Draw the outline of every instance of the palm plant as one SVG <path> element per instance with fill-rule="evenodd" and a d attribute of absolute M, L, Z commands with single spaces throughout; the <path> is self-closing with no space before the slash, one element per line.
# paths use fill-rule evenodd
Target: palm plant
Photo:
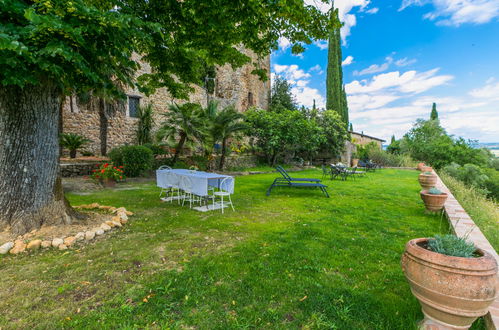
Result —
<path fill-rule="evenodd" d="M 60 145 L 70 151 L 70 158 L 75 158 L 76 156 L 77 150 L 84 146 L 87 143 L 91 141 L 83 136 L 73 133 L 64 133 L 60 135 Z"/>
<path fill-rule="evenodd" d="M 169 106 L 169 111 L 164 114 L 165 120 L 158 131 L 158 138 L 161 140 L 166 139 L 176 142 L 176 146 L 174 156 L 171 163 L 172 167 L 175 164 L 179 157 L 185 144 L 190 142 L 201 141 L 206 132 L 206 130 L 200 105 L 192 103 L 187 103 L 180 105 L 174 103 Z"/>
<path fill-rule="evenodd" d="M 151 132 L 154 124 L 153 109 L 152 104 L 147 104 L 149 105 L 139 107 L 138 116 L 137 139 L 139 145 L 147 144 L 152 142 Z"/>
<path fill-rule="evenodd" d="M 211 137 L 215 143 L 217 142 L 221 142 L 221 155 L 219 165 L 219 169 L 223 169 L 227 152 L 227 141 L 232 138 L 238 133 L 247 129 L 247 125 L 243 121 L 244 115 L 236 110 L 234 106 L 230 106 L 226 107 L 220 111 L 218 111 L 216 105 L 212 111 L 210 132 Z"/>

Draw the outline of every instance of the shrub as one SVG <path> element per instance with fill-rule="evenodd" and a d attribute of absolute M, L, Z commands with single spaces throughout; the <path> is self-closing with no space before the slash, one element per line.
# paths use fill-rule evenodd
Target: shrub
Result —
<path fill-rule="evenodd" d="M 429 250 L 449 256 L 463 257 L 468 258 L 472 258 L 475 254 L 476 248 L 472 242 L 469 242 L 464 239 L 453 235 L 448 234 L 446 235 L 435 235 L 435 237 L 428 240 L 428 246 Z"/>
<path fill-rule="evenodd" d="M 137 139 L 139 144 L 142 145 L 147 143 L 151 143 L 152 139 L 152 134 L 151 134 L 154 124 L 154 117 L 153 115 L 154 111 L 152 105 L 153 104 L 149 104 L 145 106 L 140 106 L 138 110 L 138 120 L 139 118 L 137 129 Z"/>
<path fill-rule="evenodd" d="M 467 186 L 462 182 L 444 172 L 438 174 L 442 180 L 451 191 L 457 200 L 459 201 L 466 211 L 473 219 L 496 250 L 499 250 L 499 228 L 497 225 L 497 219 L 499 219 L 499 209 L 498 204 L 491 200 L 487 200 L 483 192 L 471 186 Z"/>
<path fill-rule="evenodd" d="M 101 165 L 100 165 L 98 169 L 94 170 L 93 169 L 92 178 L 95 180 L 107 179 L 111 179 L 117 181 L 125 179 L 125 175 L 123 172 L 123 168 L 122 166 L 118 167 L 111 163 L 106 163 Z"/>
<path fill-rule="evenodd" d="M 91 141 L 83 136 L 73 133 L 64 133 L 60 135 L 60 142 L 61 146 L 69 150 L 70 152 L 70 158 L 75 158 L 77 150 L 83 147 L 86 143 L 90 142 Z"/>
<path fill-rule="evenodd" d="M 142 145 L 152 151 L 154 156 L 162 155 L 166 154 L 166 151 L 163 146 L 159 144 L 147 143 Z"/>
<path fill-rule="evenodd" d="M 484 174 L 483 169 L 473 164 L 465 164 L 463 167 L 456 163 L 451 163 L 451 164 L 443 168 L 444 172 L 457 179 L 463 182 L 467 185 L 472 186 L 476 188 L 481 190 L 483 194 L 488 194 L 489 192 L 486 188 L 487 184 L 490 180 L 488 176 Z"/>
<path fill-rule="evenodd" d="M 380 149 L 378 147 L 374 148 L 367 148 L 367 157 L 372 161 L 377 164 L 384 166 L 397 167 L 415 167 L 415 162 L 410 156 L 406 154 L 404 155 L 392 154 L 386 151 Z"/>
<path fill-rule="evenodd" d="M 124 166 L 125 172 L 126 175 L 132 177 L 140 176 L 143 172 L 148 170 L 152 168 L 153 163 L 154 159 L 153 152 L 148 148 L 144 146 L 124 146 L 112 149 L 109 153 L 109 157 L 116 166 Z"/>

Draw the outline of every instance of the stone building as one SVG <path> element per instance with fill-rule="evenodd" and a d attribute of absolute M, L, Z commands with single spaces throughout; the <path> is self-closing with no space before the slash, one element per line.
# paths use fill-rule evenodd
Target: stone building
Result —
<path fill-rule="evenodd" d="M 349 131 L 350 134 L 352 139 L 352 143 L 356 145 L 361 145 L 363 146 L 368 144 L 372 142 L 376 143 L 379 147 L 381 149 L 382 147 L 382 143 L 386 141 L 385 140 L 378 138 L 372 136 L 366 135 L 362 132 L 360 133 L 352 131 Z"/>
<path fill-rule="evenodd" d="M 211 79 L 213 89 L 211 94 L 205 89 L 199 86 L 193 86 L 194 91 L 190 96 L 189 100 L 182 100 L 174 99 L 165 88 L 157 90 L 155 94 L 148 97 L 135 89 L 126 90 L 127 98 L 126 102 L 118 101 L 113 104 L 102 102 L 96 98 L 85 100 L 75 97 L 68 97 L 63 107 L 62 116 L 62 133 L 76 133 L 92 140 L 85 146 L 84 150 L 99 156 L 118 146 L 136 143 L 136 131 L 138 122 L 137 115 L 138 107 L 148 104 L 152 104 L 154 111 L 154 115 L 156 130 L 163 119 L 162 115 L 168 111 L 168 105 L 174 102 L 181 104 L 187 102 L 200 103 L 204 108 L 210 100 L 218 100 L 221 107 L 232 104 L 240 111 L 245 111 L 252 106 L 267 109 L 270 95 L 270 79 L 265 82 L 261 81 L 258 76 L 251 73 L 254 67 L 251 63 L 234 70 L 230 65 L 217 67 L 215 77 Z M 260 59 L 249 51 L 245 51 L 253 63 L 257 62 L 260 67 L 270 72 L 270 57 Z M 150 72 L 150 67 L 144 62 L 139 74 Z"/>

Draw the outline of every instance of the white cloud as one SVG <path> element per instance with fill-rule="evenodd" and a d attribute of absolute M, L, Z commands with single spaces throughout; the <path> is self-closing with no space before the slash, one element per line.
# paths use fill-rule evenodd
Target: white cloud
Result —
<path fill-rule="evenodd" d="M 353 63 L 354 61 L 354 57 L 349 55 L 350 56 L 348 56 L 343 60 L 342 65 L 343 66 L 347 66 Z"/>
<path fill-rule="evenodd" d="M 311 77 L 311 75 L 298 67 L 299 66 L 295 64 L 291 65 L 284 65 L 274 64 L 274 72 L 282 76 L 291 83 L 295 84 L 297 80 L 309 78 Z"/>
<path fill-rule="evenodd" d="M 281 37 L 278 39 L 278 43 L 279 49 L 284 50 L 285 50 L 291 46 L 291 42 L 285 37 Z"/>
<path fill-rule="evenodd" d="M 352 73 L 356 76 L 362 75 L 371 74 L 382 72 L 387 70 L 393 61 L 393 57 L 389 56 L 384 59 L 387 61 L 380 65 L 376 64 L 374 64 L 360 71 L 355 71 Z"/>
<path fill-rule="evenodd" d="M 419 73 L 413 70 L 405 72 L 401 75 L 399 71 L 395 71 L 374 76 L 371 81 L 365 80 L 355 80 L 345 85 L 346 92 L 349 94 L 354 94 L 380 92 L 392 92 L 413 93 L 417 94 L 428 90 L 434 87 L 444 84 L 453 79 L 453 76 L 449 75 L 437 75 L 439 68 Z"/>
<path fill-rule="evenodd" d="M 320 50 L 324 50 L 328 49 L 328 42 L 323 40 L 318 41 L 314 42 L 314 43 Z"/>
<path fill-rule="evenodd" d="M 499 1 L 495 0 L 404 0 L 399 10 L 400 11 L 412 5 L 421 6 L 430 3 L 434 6 L 435 10 L 424 15 L 424 19 L 434 20 L 439 25 L 443 25 L 458 26 L 465 23 L 478 24 L 488 23 L 499 16 Z"/>
<path fill-rule="evenodd" d="M 496 82 L 494 78 L 489 78 L 486 82 L 485 86 L 478 88 L 474 89 L 468 93 L 470 94 L 470 95 L 476 98 L 484 99 L 485 100 L 499 100 L 499 82 Z"/>
<path fill-rule="evenodd" d="M 315 99 L 317 108 L 325 108 L 325 101 L 324 97 L 320 94 L 319 90 L 305 86 L 304 87 L 296 86 L 290 89 L 295 98 L 298 104 L 309 108 L 313 106 L 313 102 Z"/>
<path fill-rule="evenodd" d="M 325 99 L 321 94 L 319 90 L 314 88 L 309 87 L 311 74 L 299 68 L 299 66 L 295 64 L 289 65 L 284 65 L 274 64 L 273 68 L 273 72 L 271 76 L 273 84 L 276 75 L 280 75 L 292 85 L 291 92 L 294 96 L 298 104 L 307 107 L 312 107 L 314 98 L 317 106 L 320 108 L 325 106 Z M 309 69 L 309 72 L 318 72 L 319 75 L 322 71 L 320 65 L 316 65 Z"/>
<path fill-rule="evenodd" d="M 415 59 L 408 59 L 406 56 L 405 58 L 397 60 L 395 63 L 396 66 L 402 67 L 410 65 L 415 63 L 418 61 Z"/>
<path fill-rule="evenodd" d="M 378 13 L 379 9 L 380 8 L 375 7 L 373 8 L 372 8 L 368 10 L 364 11 L 369 14 L 374 14 Z"/>
<path fill-rule="evenodd" d="M 341 29 L 341 33 L 343 44 L 346 44 L 346 38 L 350 35 L 352 27 L 356 25 L 357 21 L 355 15 L 349 12 L 354 8 L 359 7 L 359 10 L 362 11 L 369 12 L 370 14 L 374 14 L 378 11 L 374 8 L 367 10 L 367 8 L 371 1 L 369 0 L 336 0 L 334 4 L 338 11 L 340 21 L 344 24 Z M 325 13 L 331 9 L 331 3 L 325 3 L 320 0 L 305 0 L 305 4 L 314 6 L 320 10 Z"/>

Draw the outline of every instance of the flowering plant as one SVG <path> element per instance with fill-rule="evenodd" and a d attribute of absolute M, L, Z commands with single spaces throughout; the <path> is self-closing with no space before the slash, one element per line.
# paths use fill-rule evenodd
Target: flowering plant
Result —
<path fill-rule="evenodd" d="M 110 179 L 116 181 L 122 180 L 126 177 L 123 171 L 123 166 L 116 167 L 111 163 L 104 163 L 106 164 L 96 165 L 100 168 L 93 170 L 92 178 L 96 180 L 106 179 Z"/>
<path fill-rule="evenodd" d="M 191 171 L 198 171 L 199 169 L 197 166 L 193 165 L 194 166 L 190 166 L 189 169 Z"/>

